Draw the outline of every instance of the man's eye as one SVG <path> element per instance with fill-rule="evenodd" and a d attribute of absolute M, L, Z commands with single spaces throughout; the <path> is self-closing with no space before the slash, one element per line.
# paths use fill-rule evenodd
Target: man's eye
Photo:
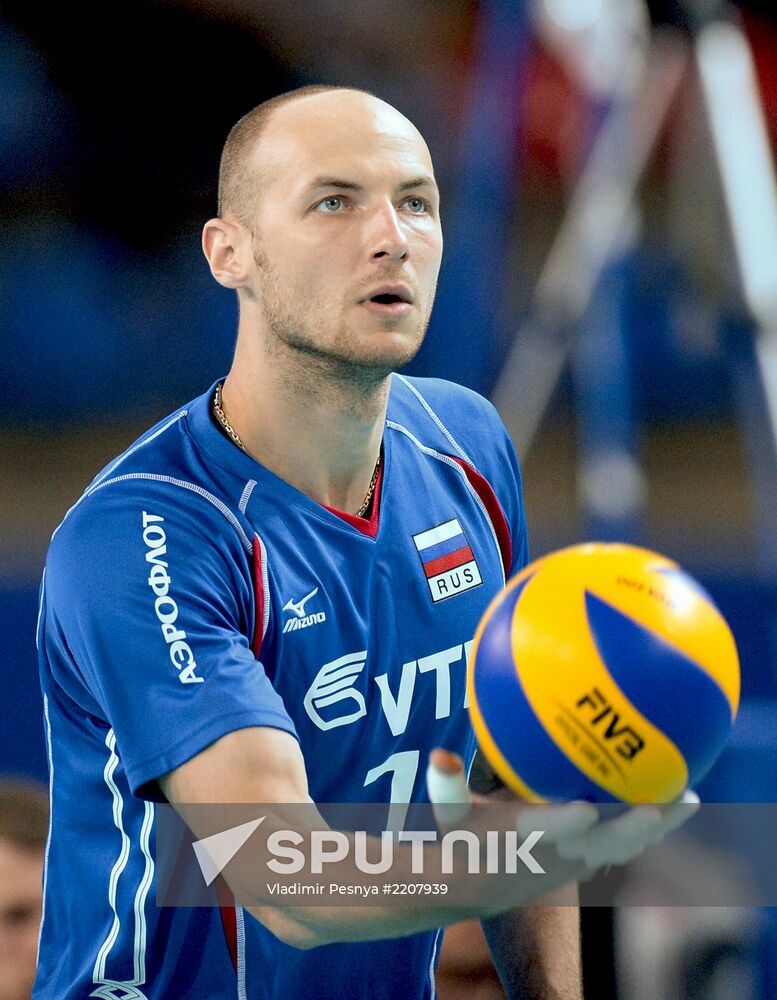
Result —
<path fill-rule="evenodd" d="M 416 214 L 422 214 L 428 210 L 428 203 L 423 199 L 418 197 L 414 197 L 406 200 L 405 204 L 411 213 Z"/>
<path fill-rule="evenodd" d="M 338 212 L 343 206 L 343 199 L 339 196 L 329 196 L 316 205 L 316 210 L 326 213 L 330 213 Z"/>

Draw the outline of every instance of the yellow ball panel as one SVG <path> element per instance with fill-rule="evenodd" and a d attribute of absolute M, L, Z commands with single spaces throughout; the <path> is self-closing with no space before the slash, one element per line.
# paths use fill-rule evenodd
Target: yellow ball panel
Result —
<path fill-rule="evenodd" d="M 616 798 L 630 803 L 671 801 L 683 792 L 688 780 L 687 766 L 677 747 L 627 700 L 602 663 L 588 627 L 584 594 L 585 587 L 597 590 L 591 565 L 583 572 L 579 563 L 554 556 L 543 561 L 542 570 L 525 587 L 512 620 L 512 646 L 520 679 L 530 705 L 555 744 L 582 771 Z"/>
<path fill-rule="evenodd" d="M 616 544 L 592 543 L 562 550 L 545 559 L 544 576 L 549 586 L 548 571 L 558 575 L 555 579 L 586 588 L 645 628 L 663 637 L 704 670 L 718 685 L 728 700 L 733 718 L 736 714 L 740 693 L 740 673 L 738 656 L 733 636 L 727 623 L 716 609 L 682 572 L 665 573 L 660 570 L 680 570 L 678 565 L 660 554 L 632 546 Z"/>

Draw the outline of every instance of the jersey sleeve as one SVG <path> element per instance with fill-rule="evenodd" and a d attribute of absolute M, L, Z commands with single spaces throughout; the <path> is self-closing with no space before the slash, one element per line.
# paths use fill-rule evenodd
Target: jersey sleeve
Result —
<path fill-rule="evenodd" d="M 250 726 L 270 726 L 296 735 L 294 725 L 251 648 L 255 605 L 249 541 L 231 514 L 194 492 L 144 481 L 141 489 L 132 483 L 109 485 L 83 500 L 64 521 L 51 544 L 46 569 L 46 632 L 58 648 L 57 669 L 68 674 L 63 682 L 82 685 L 116 735 L 116 745 L 134 793 L 151 799 L 159 796 L 155 781 L 228 732 Z"/>

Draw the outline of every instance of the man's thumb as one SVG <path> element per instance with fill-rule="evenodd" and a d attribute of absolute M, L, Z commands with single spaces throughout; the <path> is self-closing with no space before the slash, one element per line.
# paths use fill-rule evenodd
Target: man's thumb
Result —
<path fill-rule="evenodd" d="M 442 827 L 450 827 L 464 819 L 470 811 L 470 798 L 463 761 L 459 756 L 448 751 L 439 748 L 431 751 L 426 777 L 428 794 L 433 807 L 436 822 Z"/>

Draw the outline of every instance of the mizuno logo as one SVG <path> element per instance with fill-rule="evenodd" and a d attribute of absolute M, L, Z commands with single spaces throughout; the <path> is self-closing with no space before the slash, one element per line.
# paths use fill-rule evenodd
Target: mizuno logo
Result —
<path fill-rule="evenodd" d="M 305 612 L 304 608 L 306 603 L 314 596 L 318 593 L 318 587 L 315 587 L 312 591 L 300 600 L 296 602 L 290 599 L 284 606 L 283 610 L 288 610 L 293 612 L 298 618 L 302 618 L 305 616 Z"/>
<path fill-rule="evenodd" d="M 301 629 L 326 621 L 326 613 L 321 611 L 310 614 L 305 614 L 305 605 L 318 593 L 319 587 L 317 586 L 309 593 L 298 601 L 291 599 L 284 605 L 282 611 L 291 611 L 295 617 L 288 619 L 285 623 L 282 631 L 285 633 Z"/>

